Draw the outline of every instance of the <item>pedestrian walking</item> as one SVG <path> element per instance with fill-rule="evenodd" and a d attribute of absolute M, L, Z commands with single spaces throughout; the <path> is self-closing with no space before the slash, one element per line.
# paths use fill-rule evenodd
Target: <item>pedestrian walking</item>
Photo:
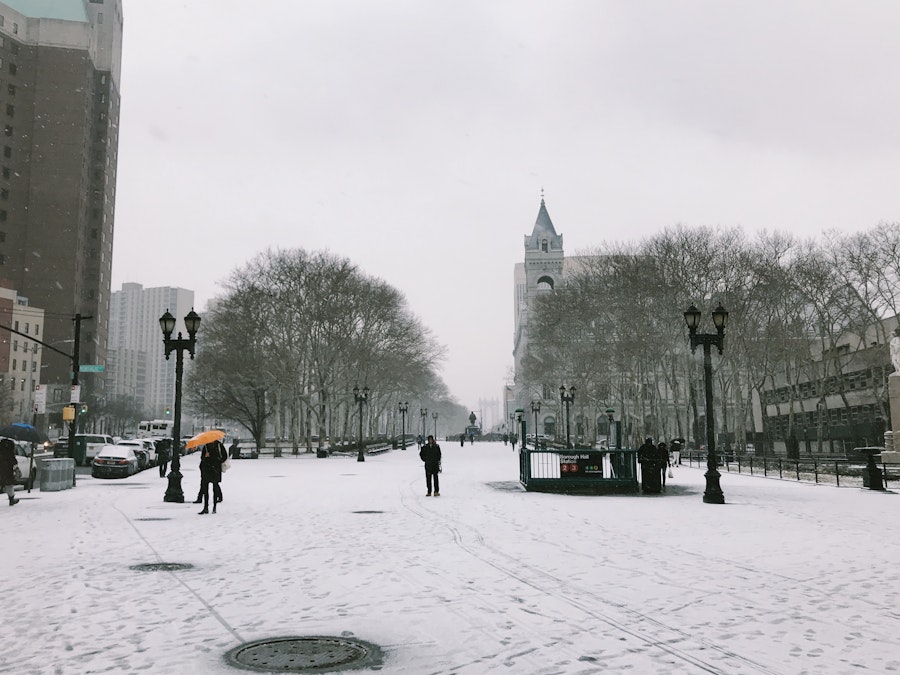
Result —
<path fill-rule="evenodd" d="M 465 435 L 463 432 L 459 437 L 460 446 L 463 447 L 465 442 Z"/>
<path fill-rule="evenodd" d="M 234 438 L 229 448 L 229 455 L 231 459 L 240 459 L 241 451 L 239 445 L 239 439 Z"/>
<path fill-rule="evenodd" d="M 15 445 L 11 439 L 4 438 L 0 440 L 0 487 L 7 495 L 9 499 L 9 505 L 12 506 L 18 503 L 19 499 L 14 497 L 14 488 L 16 481 L 16 470 L 18 466 L 16 458 Z"/>
<path fill-rule="evenodd" d="M 198 495 L 198 502 L 202 495 L 203 508 L 199 514 L 209 514 L 209 487 L 212 483 L 213 491 L 213 502 L 212 513 L 216 513 L 216 504 L 223 501 L 220 484 L 222 477 L 222 464 L 227 458 L 227 452 L 221 441 L 214 441 L 203 446 L 200 463 L 201 481 L 201 495 Z"/>
<path fill-rule="evenodd" d="M 677 440 L 673 440 L 671 447 L 671 464 L 674 466 L 681 466 L 681 450 L 682 446 L 680 441 L 676 439 Z"/>
<path fill-rule="evenodd" d="M 432 496 L 432 483 L 434 488 L 433 492 L 434 496 L 440 496 L 439 479 L 439 475 L 441 467 L 441 448 L 436 442 L 434 436 L 429 435 L 426 443 L 421 449 L 419 455 L 424 464 L 426 478 L 427 496 Z"/>
<path fill-rule="evenodd" d="M 165 477 L 170 456 L 169 448 L 171 445 L 171 439 L 156 439 L 154 442 L 155 453 L 159 469 L 159 473 L 160 477 Z"/>
<path fill-rule="evenodd" d="M 660 477 L 662 489 L 665 490 L 666 485 L 667 469 L 671 466 L 667 444 L 664 442 L 660 442 L 657 447 L 658 453 L 658 468 L 660 472 Z"/>

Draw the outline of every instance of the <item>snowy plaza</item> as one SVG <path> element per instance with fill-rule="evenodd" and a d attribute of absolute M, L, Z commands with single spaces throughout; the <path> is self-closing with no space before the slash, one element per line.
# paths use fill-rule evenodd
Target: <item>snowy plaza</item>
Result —
<path fill-rule="evenodd" d="M 27 674 L 142 673 L 240 673 L 224 656 L 242 643 L 286 636 L 348 636 L 379 647 L 378 673 L 467 674 L 707 673 L 779 675 L 900 672 L 900 494 L 722 473 L 726 505 L 704 504 L 704 470 L 678 466 L 663 495 L 579 496 L 525 492 L 519 485 L 517 455 L 501 443 L 444 443 L 441 497 L 425 497 L 424 473 L 415 448 L 367 457 L 303 455 L 236 461 L 223 480 L 224 501 L 215 515 L 198 515 L 198 505 L 163 502 L 166 483 L 153 468 L 127 479 L 103 480 L 80 476 L 74 490 L 20 493 L 21 503 L 0 513 L 5 545 L 1 569 L 8 583 L 1 672 Z M 185 500 L 191 502 L 199 485 L 198 455 L 189 455 L 182 463 Z M 185 570 L 140 572 L 134 565 L 179 562 Z"/>

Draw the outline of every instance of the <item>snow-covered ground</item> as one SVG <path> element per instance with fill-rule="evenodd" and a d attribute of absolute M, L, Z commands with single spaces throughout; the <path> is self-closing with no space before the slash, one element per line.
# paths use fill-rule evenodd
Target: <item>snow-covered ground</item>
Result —
<path fill-rule="evenodd" d="M 225 477 L 219 514 L 199 516 L 197 505 L 163 503 L 166 481 L 153 469 L 123 481 L 80 478 L 76 489 L 26 495 L 17 507 L 0 506 L 5 638 L 0 652 L 0 671 L 14 673 L 235 673 L 222 656 L 241 642 L 288 635 L 353 636 L 384 648 L 384 673 L 534 674 L 567 673 L 886 673 L 900 670 L 900 495 L 722 474 L 726 505 L 703 504 L 703 471 L 682 466 L 660 496 L 567 496 L 523 492 L 518 484 L 516 454 L 502 444 L 445 444 L 440 498 L 425 497 L 424 474 L 415 450 L 389 452 L 358 463 L 353 456 L 316 459 L 315 455 L 238 461 Z M 199 487 L 198 454 L 183 459 L 185 497 L 190 501 Z M 190 563 L 194 568 L 178 572 L 136 572 L 129 566 L 153 562 Z"/>

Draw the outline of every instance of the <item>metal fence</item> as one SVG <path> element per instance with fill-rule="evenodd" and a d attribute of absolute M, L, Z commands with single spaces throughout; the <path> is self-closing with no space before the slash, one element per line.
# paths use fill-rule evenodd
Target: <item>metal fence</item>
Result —
<path fill-rule="evenodd" d="M 720 459 L 719 468 L 731 473 L 739 473 L 778 479 L 834 485 L 840 487 L 868 487 L 868 474 L 865 464 L 844 460 L 814 457 L 798 459 L 792 459 L 781 457 L 725 457 Z M 884 487 L 887 488 L 889 480 L 895 483 L 900 482 L 900 467 L 893 464 L 877 463 L 882 472 Z M 705 466 L 707 461 L 705 454 L 681 452 L 682 462 L 686 459 L 689 465 Z"/>

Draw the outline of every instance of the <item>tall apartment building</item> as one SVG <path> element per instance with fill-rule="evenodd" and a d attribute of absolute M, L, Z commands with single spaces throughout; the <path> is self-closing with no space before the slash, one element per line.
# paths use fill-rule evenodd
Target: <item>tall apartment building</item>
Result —
<path fill-rule="evenodd" d="M 0 277 L 8 278 L 28 304 L 45 309 L 44 341 L 53 344 L 72 340 L 75 313 L 91 318 L 81 324 L 81 364 L 105 364 L 111 265 L 112 259 L 119 114 L 119 88 L 123 21 L 122 0 L 0 0 L 0 147 Z M 42 379 L 51 391 L 50 401 L 68 400 L 71 362 L 47 351 Z M 101 381 L 86 379 L 83 386 L 92 387 Z"/>
<path fill-rule="evenodd" d="M 148 419 L 163 418 L 165 409 L 174 406 L 175 376 L 175 358 L 165 359 L 159 319 L 167 309 L 177 320 L 175 332 L 188 336 L 182 319 L 194 306 L 194 292 L 186 289 L 169 287 L 145 288 L 138 283 L 123 283 L 120 291 L 113 292 L 110 299 L 109 338 L 106 383 L 106 396 L 120 398 L 131 397 L 143 410 Z M 185 371 L 189 370 L 191 362 L 185 361 Z"/>

